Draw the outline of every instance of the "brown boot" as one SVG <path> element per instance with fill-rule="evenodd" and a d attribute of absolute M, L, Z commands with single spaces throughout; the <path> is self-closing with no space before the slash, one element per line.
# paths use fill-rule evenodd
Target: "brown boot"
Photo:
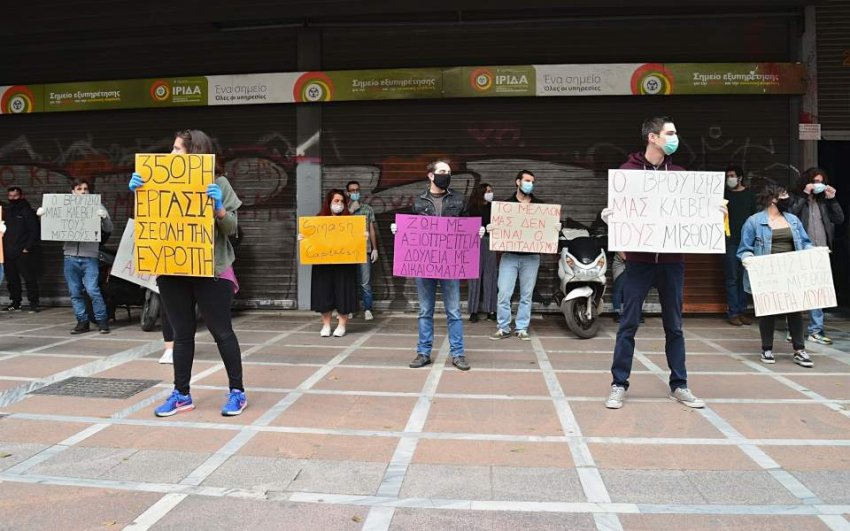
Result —
<path fill-rule="evenodd" d="M 736 326 L 743 326 L 743 322 L 740 316 L 736 315 L 728 319 L 729 324 Z"/>

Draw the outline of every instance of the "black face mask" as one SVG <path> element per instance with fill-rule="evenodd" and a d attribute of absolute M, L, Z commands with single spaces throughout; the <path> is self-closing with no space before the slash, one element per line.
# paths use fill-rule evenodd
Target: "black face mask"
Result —
<path fill-rule="evenodd" d="M 780 199 L 777 199 L 777 201 L 776 205 L 779 211 L 782 212 L 786 212 L 788 209 L 790 202 L 790 198 L 784 198 Z"/>
<path fill-rule="evenodd" d="M 433 181 L 436 186 L 441 189 L 446 190 L 450 186 L 451 178 L 451 174 L 434 174 L 434 178 Z"/>
<path fill-rule="evenodd" d="M 22 200 L 19 198 L 15 199 L 9 199 L 9 201 L 10 205 L 14 205 L 19 203 Z"/>

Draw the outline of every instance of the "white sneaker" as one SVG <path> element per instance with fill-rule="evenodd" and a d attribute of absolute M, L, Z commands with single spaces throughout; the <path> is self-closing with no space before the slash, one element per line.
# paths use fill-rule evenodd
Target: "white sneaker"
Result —
<path fill-rule="evenodd" d="M 670 399 L 678 402 L 692 408 L 703 408 L 705 405 L 704 401 L 698 398 L 687 388 L 678 388 L 669 395 Z"/>
<path fill-rule="evenodd" d="M 624 402 L 626 391 L 624 387 L 616 385 L 611 385 L 611 391 L 608 398 L 605 403 L 606 408 L 613 409 L 618 409 L 622 407 Z"/>
<path fill-rule="evenodd" d="M 354 317 L 354 313 L 349 313 L 348 315 L 348 319 L 353 319 Z"/>
<path fill-rule="evenodd" d="M 372 312 L 369 310 L 365 310 L 364 313 L 364 318 L 366 321 L 370 321 L 374 319 Z"/>
<path fill-rule="evenodd" d="M 762 351 L 761 358 L 761 362 L 767 364 L 774 364 L 775 362 L 775 358 L 772 352 L 772 350 L 764 350 L 766 351 Z"/>
<path fill-rule="evenodd" d="M 345 335 L 346 331 L 345 327 L 341 326 L 337 326 L 333 333 L 334 338 L 335 337 L 341 337 Z"/>
<path fill-rule="evenodd" d="M 320 337 L 330 337 L 331 334 L 330 325 L 324 325 L 321 330 L 320 333 Z"/>
<path fill-rule="evenodd" d="M 166 349 L 163 354 L 159 360 L 160 365 L 161 364 L 173 364 L 173 349 Z"/>

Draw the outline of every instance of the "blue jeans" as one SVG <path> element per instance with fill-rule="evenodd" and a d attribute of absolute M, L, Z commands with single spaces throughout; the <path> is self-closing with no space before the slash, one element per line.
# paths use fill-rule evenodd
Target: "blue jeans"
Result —
<path fill-rule="evenodd" d="M 417 350 L 417 354 L 430 357 L 433 345 L 433 338 L 434 334 L 433 323 L 437 283 L 441 284 L 443 297 L 447 319 L 451 357 L 464 356 L 463 327 L 460 308 L 460 280 L 430 279 L 416 278 L 419 306 L 419 315 L 418 322 L 419 330 Z"/>
<path fill-rule="evenodd" d="M 685 344 L 682 327 L 683 296 L 685 263 L 646 263 L 627 261 L 623 293 L 623 310 L 616 339 L 612 369 L 612 384 L 628 388 L 635 346 L 634 338 L 638 329 L 642 306 L 651 286 L 655 285 L 659 295 L 662 313 L 662 320 L 665 333 L 665 350 L 668 366 L 671 371 L 669 381 L 670 391 L 687 386 L 687 374 L 685 364 Z"/>
<path fill-rule="evenodd" d="M 823 333 L 824 327 L 824 313 L 822 309 L 813 309 L 809 311 L 810 321 L 808 327 L 808 334 Z"/>
<path fill-rule="evenodd" d="M 0 283 L 2 283 L 4 276 L 4 267 L 2 263 L 0 263 Z"/>
<path fill-rule="evenodd" d="M 69 289 L 75 317 L 79 321 L 90 321 L 86 308 L 85 291 L 91 299 L 96 321 L 100 322 L 108 320 L 107 309 L 98 284 L 99 272 L 98 258 L 87 257 L 64 256 L 64 273 Z"/>
<path fill-rule="evenodd" d="M 367 262 L 358 265 L 358 277 L 363 305 L 363 309 L 371 311 L 373 307 L 373 298 L 371 286 L 371 265 L 367 257 Z"/>
<path fill-rule="evenodd" d="M 527 330 L 530 324 L 532 295 L 536 281 L 541 257 L 537 254 L 525 254 L 503 253 L 499 264 L 498 283 L 497 321 L 498 329 L 505 331 L 510 331 L 511 315 L 511 300 L 518 277 L 520 285 L 520 296 L 515 321 L 516 331 Z"/>
<path fill-rule="evenodd" d="M 727 298 L 727 318 L 731 318 L 735 316 L 744 314 L 747 309 L 747 300 L 743 285 L 743 267 L 736 255 L 739 243 L 731 240 L 727 239 L 726 244 L 726 252 L 724 262 L 724 267 L 725 283 Z"/>

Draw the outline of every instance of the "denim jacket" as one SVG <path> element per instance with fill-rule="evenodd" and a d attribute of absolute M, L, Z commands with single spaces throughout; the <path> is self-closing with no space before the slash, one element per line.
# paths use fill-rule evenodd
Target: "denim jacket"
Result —
<path fill-rule="evenodd" d="M 769 225 L 768 215 L 766 210 L 749 217 L 743 225 L 741 242 L 737 251 L 737 256 L 739 260 L 754 256 L 771 255 L 772 231 Z M 812 243 L 803 226 L 801 220 L 789 212 L 784 212 L 784 217 L 791 228 L 795 251 L 805 250 L 812 247 Z M 751 293 L 751 289 L 748 276 L 745 269 L 744 280 L 744 288 L 746 292 Z"/>

